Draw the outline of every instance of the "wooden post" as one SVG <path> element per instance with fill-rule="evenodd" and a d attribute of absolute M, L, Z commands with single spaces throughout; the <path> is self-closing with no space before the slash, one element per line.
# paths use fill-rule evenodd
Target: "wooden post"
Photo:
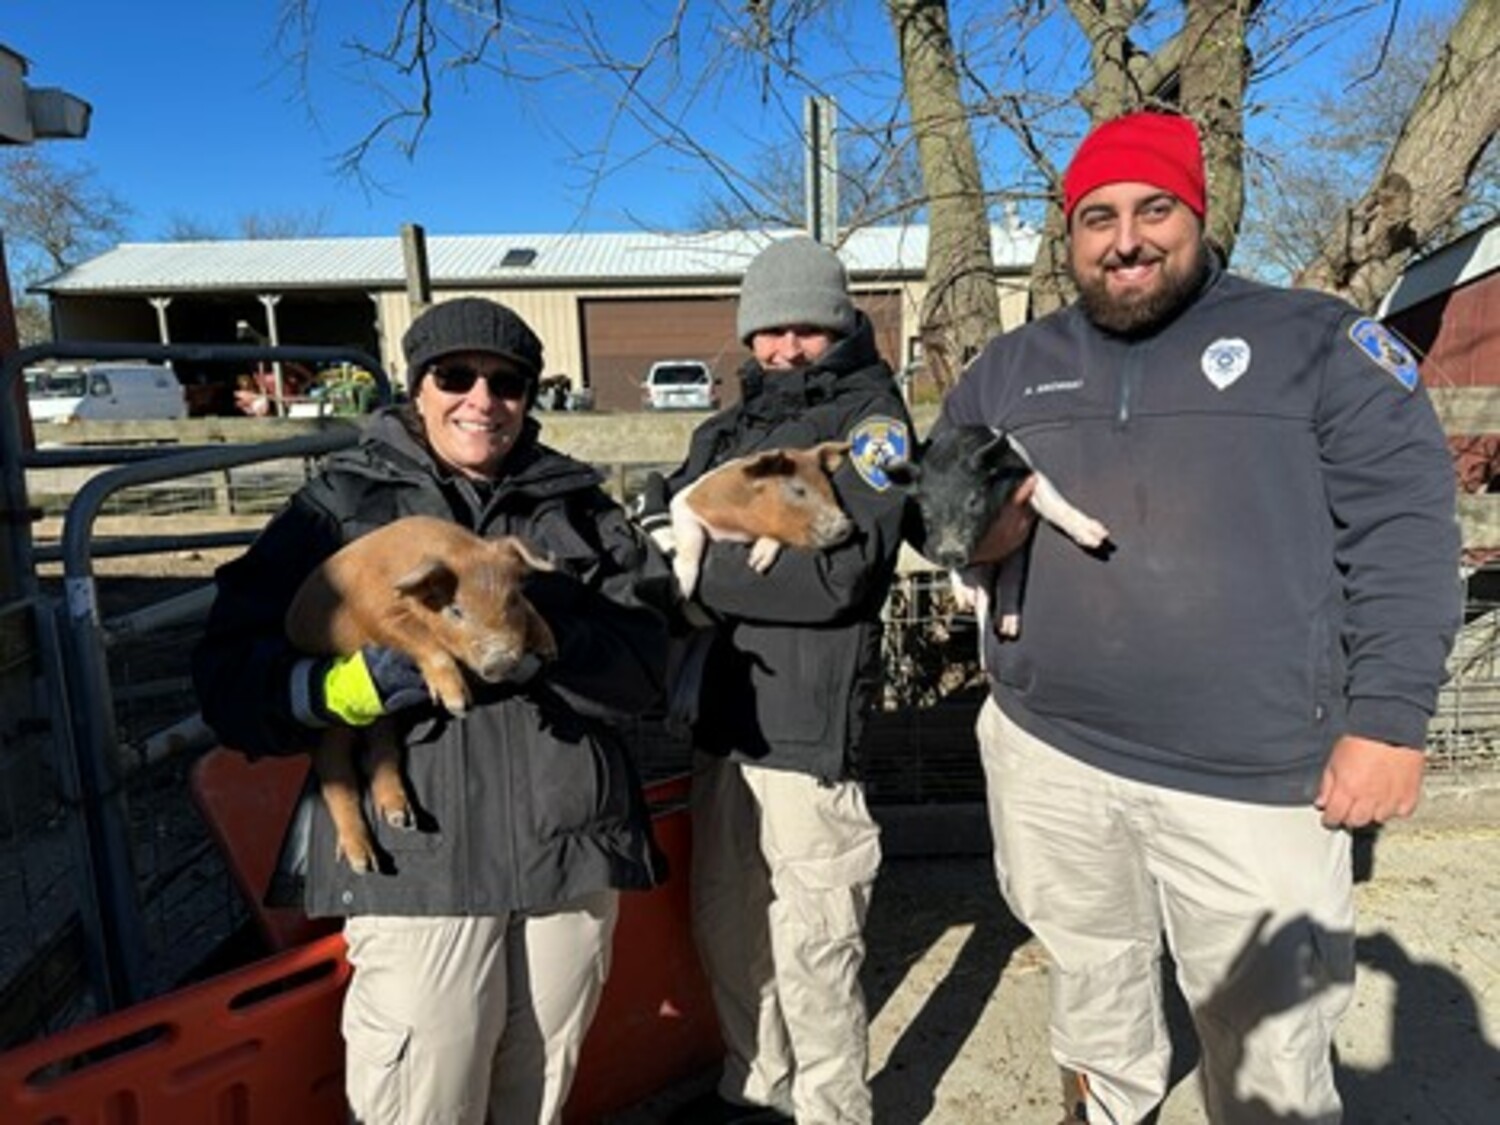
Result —
<path fill-rule="evenodd" d="M 219 514 L 230 516 L 235 514 L 233 485 L 231 471 L 227 469 L 214 475 L 215 509 Z"/>
<path fill-rule="evenodd" d="M 401 229 L 401 235 L 407 295 L 411 314 L 414 318 L 431 303 L 431 287 L 424 228 L 418 224 L 404 224 Z"/>

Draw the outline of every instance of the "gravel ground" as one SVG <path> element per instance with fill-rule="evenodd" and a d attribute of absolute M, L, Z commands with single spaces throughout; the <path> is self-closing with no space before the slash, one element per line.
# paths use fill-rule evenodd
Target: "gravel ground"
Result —
<path fill-rule="evenodd" d="M 1385 830 L 1375 842 L 1371 867 L 1358 889 L 1358 964 L 1355 1000 L 1338 1033 L 1339 1075 L 1349 1125 L 1487 1125 L 1500 1120 L 1500 826 L 1500 793 L 1484 802 L 1431 800 L 1414 822 Z M 1046 1049 L 1047 968 L 1044 954 L 998 899 L 987 857 L 968 855 L 888 859 L 880 877 L 868 930 L 870 951 L 864 979 L 871 1009 L 872 1070 L 877 1122 L 893 1125 L 997 1125 L 1003 1123 L 1054 1125 L 1058 1119 L 1057 1076 Z M 1174 1087 L 1158 1118 L 1159 1125 L 1199 1125 L 1207 1121 L 1192 1073 L 1195 1047 L 1181 1008 L 1172 1014 L 1178 1045 Z M 714 1081 L 704 1074 L 615 1119 L 610 1125 L 648 1125 Z"/>

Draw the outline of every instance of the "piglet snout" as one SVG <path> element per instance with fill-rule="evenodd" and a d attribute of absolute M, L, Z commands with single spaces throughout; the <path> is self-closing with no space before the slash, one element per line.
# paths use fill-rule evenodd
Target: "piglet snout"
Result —
<path fill-rule="evenodd" d="M 929 560 L 946 570 L 958 570 L 968 566 L 975 548 L 975 537 L 951 526 L 943 528 L 929 528 L 927 541 L 922 551 Z"/>
<path fill-rule="evenodd" d="M 854 529 L 853 521 L 842 511 L 836 509 L 819 514 L 812 525 L 812 538 L 816 547 L 825 548 L 837 545 L 849 537 Z"/>
<path fill-rule="evenodd" d="M 479 677 L 486 682 L 495 683 L 505 679 L 520 662 L 524 654 L 524 650 L 520 645 L 498 644 L 488 647 L 478 654 L 471 666 Z"/>

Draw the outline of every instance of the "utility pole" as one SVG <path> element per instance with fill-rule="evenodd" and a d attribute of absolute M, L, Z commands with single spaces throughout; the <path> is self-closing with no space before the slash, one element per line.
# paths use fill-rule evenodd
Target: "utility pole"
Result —
<path fill-rule="evenodd" d="M 805 154 L 805 205 L 807 229 L 814 239 L 829 246 L 836 244 L 838 227 L 838 174 L 836 104 L 833 98 L 826 96 L 807 96 L 804 104 Z"/>

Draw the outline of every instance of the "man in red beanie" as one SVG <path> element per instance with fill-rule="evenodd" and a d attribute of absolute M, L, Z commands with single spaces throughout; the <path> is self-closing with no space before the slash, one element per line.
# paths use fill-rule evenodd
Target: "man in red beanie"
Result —
<path fill-rule="evenodd" d="M 1170 1048 L 1161 1002 L 1163 932 L 1199 1033 L 1203 1097 L 1211 1122 L 1339 1122 L 1342 1110 L 1331 1063 L 1331 1040 L 1355 979 L 1349 829 L 1411 814 L 1420 796 L 1425 735 L 1459 617 L 1458 538 L 1450 457 L 1410 352 L 1379 324 L 1329 295 L 1273 288 L 1228 275 L 1204 241 L 1205 177 L 1197 130 L 1185 117 L 1140 112 L 1103 124 L 1085 139 L 1063 177 L 1071 272 L 1081 296 L 1075 305 L 993 340 L 947 399 L 939 427 L 982 424 L 1013 433 L 1070 499 L 1112 529 L 1109 550 L 1088 552 L 1013 506 L 992 530 L 984 562 L 1023 542 L 1030 551 L 1019 639 L 985 633 L 991 693 L 978 718 L 1000 888 L 1012 911 L 1036 933 L 1052 959 L 1051 1047 L 1065 1077 L 1068 1122 L 1140 1122 L 1165 1098 Z"/>

